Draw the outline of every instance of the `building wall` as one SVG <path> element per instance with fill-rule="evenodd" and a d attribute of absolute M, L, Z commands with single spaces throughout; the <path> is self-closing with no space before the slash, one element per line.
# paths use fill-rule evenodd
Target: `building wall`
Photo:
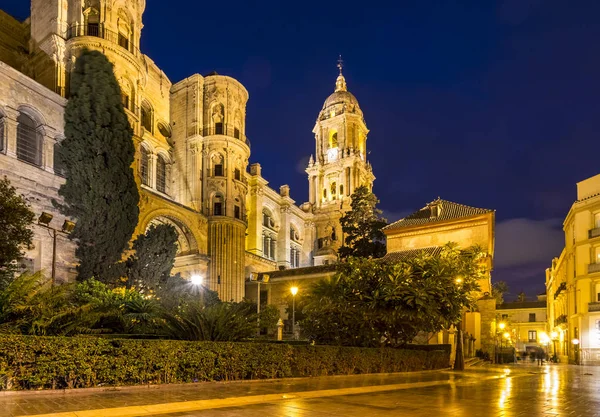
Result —
<path fill-rule="evenodd" d="M 548 297 L 548 328 L 560 334 L 561 341 L 559 352 L 570 361 L 579 361 L 586 364 L 600 364 L 600 211 L 600 174 L 577 183 L 577 199 L 572 206 L 563 224 L 563 230 L 565 234 L 565 248 L 559 258 L 555 258 L 546 272 L 546 285 Z M 573 339 L 579 340 L 579 345 L 572 344 Z"/>
<path fill-rule="evenodd" d="M 6 176 L 14 187 L 24 196 L 37 218 L 45 211 L 53 216 L 51 226 L 60 230 L 65 219 L 52 204 L 52 199 L 62 202 L 57 190 L 65 180 L 54 173 L 54 146 L 63 138 L 63 119 L 65 100 L 4 63 L 0 61 L 0 155 L 0 177 Z M 39 124 L 37 131 L 41 142 L 40 151 L 40 165 L 35 165 L 17 159 L 17 119 L 21 112 L 30 116 Z M 53 232 L 41 226 L 35 225 L 33 242 L 34 248 L 26 252 L 24 265 L 37 271 L 42 270 L 50 277 L 52 268 Z M 58 282 L 72 278 L 74 274 L 73 252 L 75 248 L 63 233 L 58 233 L 56 245 L 56 277 Z"/>
<path fill-rule="evenodd" d="M 546 326 L 547 324 L 547 310 L 545 307 L 535 308 L 529 308 L 525 307 L 519 308 L 506 308 L 518 303 L 507 303 L 497 308 L 498 320 L 505 323 L 506 327 L 504 331 L 511 334 L 510 344 L 516 347 L 517 352 L 523 352 L 533 348 L 541 347 L 545 349 L 550 348 L 549 352 L 552 352 L 552 347 L 545 343 L 550 336 L 547 332 Z M 530 321 L 530 314 L 535 314 L 535 321 Z M 530 339 L 530 332 L 535 330 L 535 337 Z M 546 340 L 543 335 L 547 336 Z"/>

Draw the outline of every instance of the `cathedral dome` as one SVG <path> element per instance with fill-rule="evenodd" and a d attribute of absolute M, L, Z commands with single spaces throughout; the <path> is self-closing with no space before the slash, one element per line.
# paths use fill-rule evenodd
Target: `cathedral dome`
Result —
<path fill-rule="evenodd" d="M 335 91 L 325 100 L 321 114 L 321 118 L 326 117 L 324 118 L 330 117 L 332 111 L 335 115 L 347 112 L 352 113 L 357 113 L 362 116 L 362 112 L 359 106 L 358 101 L 354 95 L 347 90 L 346 82 L 344 77 L 341 73 L 337 78 Z"/>

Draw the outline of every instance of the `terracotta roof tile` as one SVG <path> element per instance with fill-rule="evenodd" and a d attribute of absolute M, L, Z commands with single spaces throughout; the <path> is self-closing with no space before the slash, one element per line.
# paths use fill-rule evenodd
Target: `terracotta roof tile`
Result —
<path fill-rule="evenodd" d="M 460 204 L 438 198 L 419 210 L 402 219 L 399 220 L 385 227 L 384 230 L 390 230 L 422 225 L 462 218 L 493 212 L 495 210 L 478 208 Z"/>
<path fill-rule="evenodd" d="M 442 247 L 438 246 L 434 246 L 430 247 L 426 247 L 417 249 L 410 249 L 402 251 L 391 252 L 386 254 L 382 259 L 383 261 L 388 262 L 401 262 L 418 256 L 423 254 L 430 255 L 437 255 L 442 251 Z"/>

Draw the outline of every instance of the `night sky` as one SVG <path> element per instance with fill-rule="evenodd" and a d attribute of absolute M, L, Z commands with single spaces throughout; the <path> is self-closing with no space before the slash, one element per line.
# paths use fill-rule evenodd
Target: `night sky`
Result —
<path fill-rule="evenodd" d="M 600 130 L 600 18 L 600 2 L 552 0 L 464 1 L 412 1 L 352 3 L 339 1 L 328 2 L 246 1 L 232 2 L 224 7 L 219 1 L 147 0 L 141 49 L 159 65 L 174 83 L 194 73 L 206 74 L 214 70 L 242 81 L 250 93 L 247 114 L 247 134 L 252 142 L 251 162 L 261 162 L 264 175 L 274 189 L 287 182 L 298 205 L 307 200 L 308 184 L 304 170 L 315 143 L 312 128 L 325 99 L 334 91 L 337 54 L 342 54 L 349 89 L 358 99 L 370 131 L 367 147 L 376 178 L 374 190 L 389 221 L 394 221 L 439 197 L 468 205 L 496 209 L 496 254 L 493 280 L 507 280 L 512 300 L 522 289 L 531 296 L 544 291 L 544 271 L 563 246 L 562 222 L 576 196 L 576 183 L 599 172 L 600 155 L 595 152 Z M 0 8 L 21 19 L 29 15 L 27 0 L 0 0 Z"/>

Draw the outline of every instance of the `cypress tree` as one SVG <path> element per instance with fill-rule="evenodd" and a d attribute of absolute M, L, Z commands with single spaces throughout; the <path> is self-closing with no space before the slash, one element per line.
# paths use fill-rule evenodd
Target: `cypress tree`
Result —
<path fill-rule="evenodd" d="M 382 230 L 387 224 L 386 220 L 381 217 L 382 212 L 375 207 L 379 201 L 375 195 L 364 185 L 357 188 L 352 195 L 351 209 L 340 218 L 340 222 L 344 236 L 343 246 L 339 247 L 338 254 L 342 260 L 350 256 L 359 257 L 369 257 L 378 258 L 385 255 L 385 235 Z"/>
<path fill-rule="evenodd" d="M 175 259 L 177 252 L 177 240 L 178 236 L 174 227 L 168 224 L 160 224 L 156 226 L 152 224 L 145 234 L 138 235 L 133 244 L 134 253 L 128 259 L 126 263 L 127 269 L 127 286 L 144 293 L 155 291 L 165 286 L 171 275 L 171 271 L 174 265 Z"/>
<path fill-rule="evenodd" d="M 113 66 L 101 52 L 84 50 L 78 58 L 71 74 L 70 96 L 65 112 L 65 138 L 60 149 L 58 157 L 65 169 L 66 183 L 61 186 L 59 193 L 64 199 L 64 204 L 58 206 L 62 213 L 76 219 L 76 226 L 70 236 L 78 243 L 76 254 L 79 259 L 78 279 L 83 280 L 93 277 L 105 281 L 113 279 L 119 270 L 119 262 L 137 225 L 139 210 L 138 206 L 139 196 L 132 167 L 134 156 L 133 132 L 122 105 L 120 88 L 113 71 Z"/>

